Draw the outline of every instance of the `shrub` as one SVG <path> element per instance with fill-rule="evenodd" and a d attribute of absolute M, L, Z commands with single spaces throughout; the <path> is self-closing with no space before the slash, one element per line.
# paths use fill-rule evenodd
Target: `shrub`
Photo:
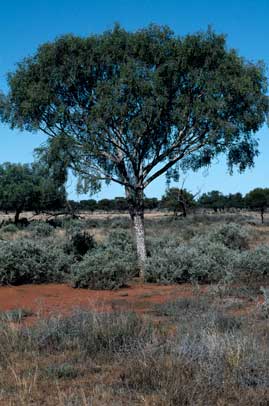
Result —
<path fill-rule="evenodd" d="M 133 256 L 115 247 L 100 247 L 85 255 L 82 261 L 73 265 L 71 273 L 71 283 L 73 287 L 87 288 L 92 289 L 116 289 L 125 286 L 134 273 L 134 265 Z"/>
<path fill-rule="evenodd" d="M 228 277 L 233 263 L 233 252 L 220 243 L 209 243 L 196 238 L 194 243 L 187 245 L 181 245 L 176 248 L 169 248 L 160 250 L 147 260 L 145 271 L 146 278 L 148 282 L 155 282 L 168 284 L 171 283 L 177 283 L 189 281 L 210 282 L 215 282 Z"/>
<path fill-rule="evenodd" d="M 3 285 L 10 284 L 17 285 L 27 283 L 40 283 L 58 281 L 62 281 L 69 270 L 72 259 L 71 257 L 66 255 L 60 248 L 48 246 L 30 240 L 22 239 L 23 240 L 9 241 L 0 241 L 0 284 Z"/>
<path fill-rule="evenodd" d="M 269 276 L 269 246 L 258 246 L 255 250 L 247 251 L 240 254 L 237 258 L 236 264 L 235 266 L 238 273 L 241 278 L 251 281 L 257 281 Z"/>
<path fill-rule="evenodd" d="M 227 247 L 234 250 L 241 250 L 248 249 L 249 241 L 249 236 L 250 230 L 247 228 L 242 226 L 235 223 L 231 223 L 227 224 L 221 225 L 211 230 L 210 230 L 206 236 L 203 236 L 204 239 L 214 242 L 218 242 L 221 243 Z"/>
<path fill-rule="evenodd" d="M 11 224 L 8 224 L 3 227 L 2 227 L 0 231 L 3 233 L 16 233 L 18 230 L 17 226 L 15 224 L 9 223 Z"/>
<path fill-rule="evenodd" d="M 135 250 L 134 249 L 133 240 L 131 235 L 129 232 L 122 230 L 113 230 L 108 236 L 106 240 L 104 245 L 107 247 L 119 249 L 125 252 L 132 253 L 134 254 Z"/>
<path fill-rule="evenodd" d="M 127 217 L 118 217 L 111 220 L 111 228 L 114 229 L 129 229 L 130 227 L 130 219 Z"/>
<path fill-rule="evenodd" d="M 74 230 L 71 234 L 69 238 L 69 240 L 65 248 L 66 252 L 73 253 L 76 258 L 79 259 L 85 255 L 89 250 L 92 250 L 95 246 L 95 242 L 93 237 L 90 233 L 86 231 Z"/>
<path fill-rule="evenodd" d="M 44 222 L 34 222 L 30 224 L 28 228 L 28 231 L 30 231 L 32 236 L 37 237 L 46 237 L 51 236 L 54 232 L 54 227 Z"/>

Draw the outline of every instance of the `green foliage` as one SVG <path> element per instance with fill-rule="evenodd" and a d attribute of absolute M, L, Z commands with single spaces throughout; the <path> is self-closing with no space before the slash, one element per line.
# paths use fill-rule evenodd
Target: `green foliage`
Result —
<path fill-rule="evenodd" d="M 213 190 L 213 191 L 206 193 L 203 194 L 199 199 L 198 203 L 201 207 L 213 209 L 215 211 L 219 210 L 220 209 L 224 209 L 226 201 L 226 199 L 224 195 L 218 191 Z"/>
<path fill-rule="evenodd" d="M 113 230 L 109 235 L 106 241 L 98 247 L 90 251 L 84 256 L 82 261 L 73 265 L 71 275 L 71 282 L 74 287 L 79 287 L 95 289 L 116 289 L 125 286 L 132 276 L 134 276 L 136 272 L 136 257 L 135 252 L 130 234 L 122 230 Z"/>
<path fill-rule="evenodd" d="M 18 227 L 14 224 L 10 223 L 12 224 L 8 224 L 2 227 L 1 226 L 0 232 L 3 233 L 16 233 L 18 231 Z"/>
<path fill-rule="evenodd" d="M 263 189 L 261 188 L 257 188 L 250 191 L 247 195 L 246 193 L 245 200 L 246 206 L 253 210 L 259 210 L 261 214 L 261 218 L 262 224 L 264 221 L 264 213 L 266 209 L 269 204 L 269 189 L 267 188 Z"/>
<path fill-rule="evenodd" d="M 28 283 L 42 283 L 60 281 L 64 280 L 69 271 L 72 260 L 72 258 L 64 253 L 61 249 L 56 246 L 45 245 L 44 243 L 38 243 L 28 239 L 20 239 L 22 240 L 8 241 L 0 241 L 0 285 L 5 285 L 9 284 L 14 285 L 18 285 Z"/>
<path fill-rule="evenodd" d="M 80 258 L 84 256 L 88 251 L 94 249 L 96 244 L 93 237 L 89 232 L 85 231 L 81 231 L 77 230 L 78 231 L 73 231 L 70 237 L 70 241 L 69 246 L 71 250 L 76 258 Z"/>
<path fill-rule="evenodd" d="M 182 212 L 183 216 L 186 216 L 188 209 L 195 206 L 194 196 L 189 192 L 185 189 L 173 188 L 171 188 L 166 191 L 166 193 L 162 198 L 161 203 L 161 207 L 163 208 L 167 208 L 168 210 L 172 210 L 176 214 L 180 211 Z"/>
<path fill-rule="evenodd" d="M 156 251 L 152 256 L 147 259 L 145 270 L 146 278 L 147 282 L 154 282 L 167 284 L 172 283 L 179 283 L 191 281 L 206 282 L 215 282 L 228 277 L 231 269 L 232 259 L 232 251 L 220 243 L 215 243 L 196 239 L 194 243 L 186 245 L 181 245 L 176 248 L 169 248 Z"/>
<path fill-rule="evenodd" d="M 27 229 L 28 232 L 29 230 L 32 236 L 33 237 L 47 237 L 51 236 L 54 232 L 54 227 L 44 222 L 37 221 L 39 222 L 32 222 Z"/>
<path fill-rule="evenodd" d="M 52 42 L 41 45 L 34 56 L 24 59 L 9 76 L 9 93 L 1 98 L 1 118 L 13 127 L 32 131 L 43 130 L 49 136 L 48 149 L 43 151 L 48 160 L 54 164 L 58 179 L 65 180 L 68 166 L 80 175 L 78 189 L 83 191 L 99 189 L 103 180 L 108 182 L 112 180 L 126 187 L 133 205 L 140 205 L 137 199 L 141 190 L 162 174 L 167 173 L 169 178 L 177 178 L 179 171 L 178 162 L 184 167 L 197 169 L 210 163 L 220 153 L 226 153 L 229 166 L 238 165 L 241 171 L 252 164 L 257 151 L 257 145 L 252 136 L 264 122 L 268 111 L 267 80 L 263 64 L 248 63 L 233 50 L 227 49 L 224 35 L 217 35 L 211 30 L 179 38 L 167 27 L 152 25 L 132 33 L 116 25 L 113 30 L 84 38 L 68 35 L 58 38 Z"/>
<path fill-rule="evenodd" d="M 15 164 L 6 162 L 0 166 L 0 210 L 10 210 L 16 212 L 15 221 L 16 223 L 19 218 L 19 214 L 24 210 L 31 210 L 38 211 L 46 209 L 57 209 L 63 206 L 66 197 L 64 187 L 54 182 L 54 180 L 50 175 L 47 168 L 39 164 Z"/>
<path fill-rule="evenodd" d="M 133 257 L 118 248 L 112 247 L 100 247 L 85 255 L 82 261 L 73 265 L 70 278 L 72 286 L 76 287 L 94 289 L 117 289 L 126 286 L 131 277 L 134 275 L 135 266 L 133 262 Z"/>
<path fill-rule="evenodd" d="M 194 237 L 187 243 L 183 244 L 182 241 L 176 239 L 162 238 L 157 239 L 149 244 L 150 250 L 146 265 L 146 278 L 149 282 L 168 283 L 179 283 L 188 281 L 211 282 L 216 282 L 223 279 L 231 278 L 237 268 L 241 258 L 237 252 L 248 248 L 249 235 L 249 231 L 245 228 L 234 223 L 230 223 L 209 229 L 207 232 Z"/>
<path fill-rule="evenodd" d="M 118 229 L 120 230 L 115 230 L 111 231 L 105 243 L 105 246 L 122 250 L 122 252 L 127 252 L 131 255 L 135 255 L 135 251 L 132 238 L 130 232 L 124 231 L 126 230 L 122 230 Z"/>
<path fill-rule="evenodd" d="M 220 243 L 233 250 L 241 250 L 248 249 L 249 245 L 250 234 L 251 232 L 249 228 L 239 225 L 235 223 L 229 223 L 227 224 L 223 224 L 219 226 L 209 230 L 207 234 L 203 236 L 202 235 L 198 237 L 199 241 L 202 238 L 207 241 Z M 195 239 L 192 241 L 195 242 Z"/>
<path fill-rule="evenodd" d="M 241 279 L 251 282 L 262 280 L 269 275 L 269 246 L 257 246 L 254 250 L 250 250 L 242 253 L 237 259 L 235 267 Z"/>

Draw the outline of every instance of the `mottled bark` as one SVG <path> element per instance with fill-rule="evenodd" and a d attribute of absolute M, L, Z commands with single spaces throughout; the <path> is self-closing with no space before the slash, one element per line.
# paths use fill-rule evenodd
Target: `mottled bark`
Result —
<path fill-rule="evenodd" d="M 132 222 L 133 230 L 136 246 L 137 255 L 139 268 L 139 275 L 142 280 L 144 279 L 144 273 L 146 257 L 145 235 L 144 218 L 144 207 L 143 194 L 143 190 L 138 190 L 134 192 L 126 189 L 126 197 L 128 201 L 129 207 L 129 211 Z"/>
<path fill-rule="evenodd" d="M 136 247 L 138 259 L 140 273 L 140 277 L 144 280 L 144 272 L 146 257 L 145 235 L 144 226 L 144 220 L 142 212 L 134 215 L 132 221 L 133 221 L 133 225 L 136 243 Z"/>

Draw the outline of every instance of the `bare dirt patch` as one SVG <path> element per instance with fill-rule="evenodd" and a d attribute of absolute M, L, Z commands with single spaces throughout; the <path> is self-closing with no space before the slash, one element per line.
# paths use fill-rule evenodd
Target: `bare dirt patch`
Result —
<path fill-rule="evenodd" d="M 75 289 L 65 284 L 26 285 L 7 287 L 0 287 L 0 311 L 4 311 L 21 308 L 33 312 L 36 316 L 30 316 L 28 320 L 34 320 L 38 315 L 43 316 L 47 316 L 53 313 L 69 314 L 75 307 L 89 308 L 99 311 L 128 310 L 132 310 L 140 313 L 149 312 L 155 304 L 161 303 L 181 297 L 189 297 L 193 295 L 193 288 L 191 284 L 173 285 L 169 286 L 133 283 L 131 286 L 115 291 L 101 291 L 95 290 Z M 205 291 L 206 287 L 201 290 Z"/>

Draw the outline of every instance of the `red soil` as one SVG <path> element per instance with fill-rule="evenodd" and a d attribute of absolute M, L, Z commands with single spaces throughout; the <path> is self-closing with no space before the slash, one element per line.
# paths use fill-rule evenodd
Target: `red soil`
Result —
<path fill-rule="evenodd" d="M 0 311 L 5 311 L 15 309 L 21 309 L 28 310 L 34 315 L 28 316 L 25 320 L 27 324 L 35 321 L 39 316 L 46 317 L 53 314 L 67 314 L 72 312 L 76 308 L 93 309 L 97 311 L 114 311 L 112 310 L 124 311 L 128 310 L 140 313 L 150 313 L 155 304 L 167 302 L 176 298 L 189 297 L 195 295 L 192 284 L 171 285 L 167 286 L 154 284 L 143 284 L 133 283 L 131 286 L 114 291 L 104 291 L 81 289 L 75 289 L 65 284 L 28 285 L 0 287 Z M 232 310 L 231 314 L 243 315 L 248 313 L 256 305 L 245 302 L 242 309 Z M 207 286 L 202 286 L 199 293 L 205 293 L 207 290 Z M 261 304 L 262 299 L 258 300 Z"/>
<path fill-rule="evenodd" d="M 139 312 L 144 312 L 149 311 L 152 306 L 157 303 L 162 303 L 178 297 L 188 297 L 193 295 L 193 287 L 189 284 L 175 285 L 169 286 L 146 284 L 134 284 L 126 288 L 115 291 L 101 291 L 81 289 L 75 289 L 64 284 L 47 284 L 45 285 L 26 285 L 9 287 L 0 287 L 0 311 L 16 309 L 27 309 L 34 313 L 36 318 L 38 314 L 46 316 L 53 313 L 60 313 L 65 314 L 69 313 L 76 307 L 90 308 L 100 311 L 123 310 L 133 310 Z"/>

